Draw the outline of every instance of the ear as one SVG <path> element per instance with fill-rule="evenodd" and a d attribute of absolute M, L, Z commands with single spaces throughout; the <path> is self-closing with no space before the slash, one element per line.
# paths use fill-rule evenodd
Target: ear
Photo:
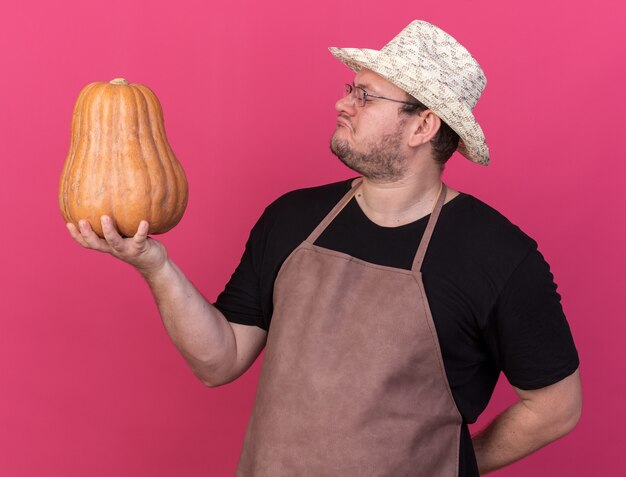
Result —
<path fill-rule="evenodd" d="M 441 126 L 441 120 L 434 112 L 428 109 L 416 115 L 411 122 L 411 131 L 409 139 L 409 146 L 414 147 L 430 142 L 433 137 L 437 134 Z"/>

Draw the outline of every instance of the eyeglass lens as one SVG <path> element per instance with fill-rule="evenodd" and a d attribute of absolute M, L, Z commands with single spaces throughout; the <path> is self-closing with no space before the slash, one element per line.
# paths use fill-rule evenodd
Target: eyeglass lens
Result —
<path fill-rule="evenodd" d="M 361 88 L 355 87 L 351 85 L 346 83 L 344 86 L 344 97 L 348 96 L 352 97 L 356 104 L 362 107 L 365 103 L 365 97 L 364 92 Z"/>

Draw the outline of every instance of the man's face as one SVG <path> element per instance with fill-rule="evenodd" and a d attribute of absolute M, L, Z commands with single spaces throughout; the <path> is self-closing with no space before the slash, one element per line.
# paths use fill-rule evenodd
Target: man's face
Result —
<path fill-rule="evenodd" d="M 406 146 L 406 120 L 398 113 L 400 104 L 380 99 L 369 99 L 363 107 L 349 95 L 336 102 L 336 109 L 338 113 L 337 127 L 330 141 L 331 151 L 347 166 L 369 179 L 380 181 L 394 181 L 403 177 L 408 167 L 408 150 Z M 372 71 L 362 70 L 355 75 L 354 84 L 374 95 L 404 101 L 406 97 L 402 90 Z"/>

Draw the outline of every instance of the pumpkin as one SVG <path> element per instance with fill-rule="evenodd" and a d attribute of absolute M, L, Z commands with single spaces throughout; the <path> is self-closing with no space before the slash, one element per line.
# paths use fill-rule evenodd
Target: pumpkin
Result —
<path fill-rule="evenodd" d="M 135 234 L 141 220 L 149 221 L 149 234 L 158 234 L 168 231 L 180 221 L 187 205 L 188 187 L 184 171 L 167 141 L 161 106 L 155 94 L 146 86 L 139 84 L 129 84 L 125 79 L 119 78 L 108 82 L 95 82 L 84 87 L 80 93 L 73 111 L 70 148 L 62 171 L 59 188 L 59 204 L 63 218 L 77 226 L 80 219 L 87 219 L 95 233 L 103 237 L 100 219 L 102 215 L 109 215 L 122 236 L 129 237 Z"/>

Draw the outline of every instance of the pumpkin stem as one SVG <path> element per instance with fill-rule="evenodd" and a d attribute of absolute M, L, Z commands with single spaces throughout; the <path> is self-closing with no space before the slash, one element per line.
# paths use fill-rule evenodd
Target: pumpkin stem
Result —
<path fill-rule="evenodd" d="M 111 79 L 110 84 L 114 84 L 127 85 L 129 84 L 127 80 L 123 78 L 116 78 L 112 80 Z"/>

